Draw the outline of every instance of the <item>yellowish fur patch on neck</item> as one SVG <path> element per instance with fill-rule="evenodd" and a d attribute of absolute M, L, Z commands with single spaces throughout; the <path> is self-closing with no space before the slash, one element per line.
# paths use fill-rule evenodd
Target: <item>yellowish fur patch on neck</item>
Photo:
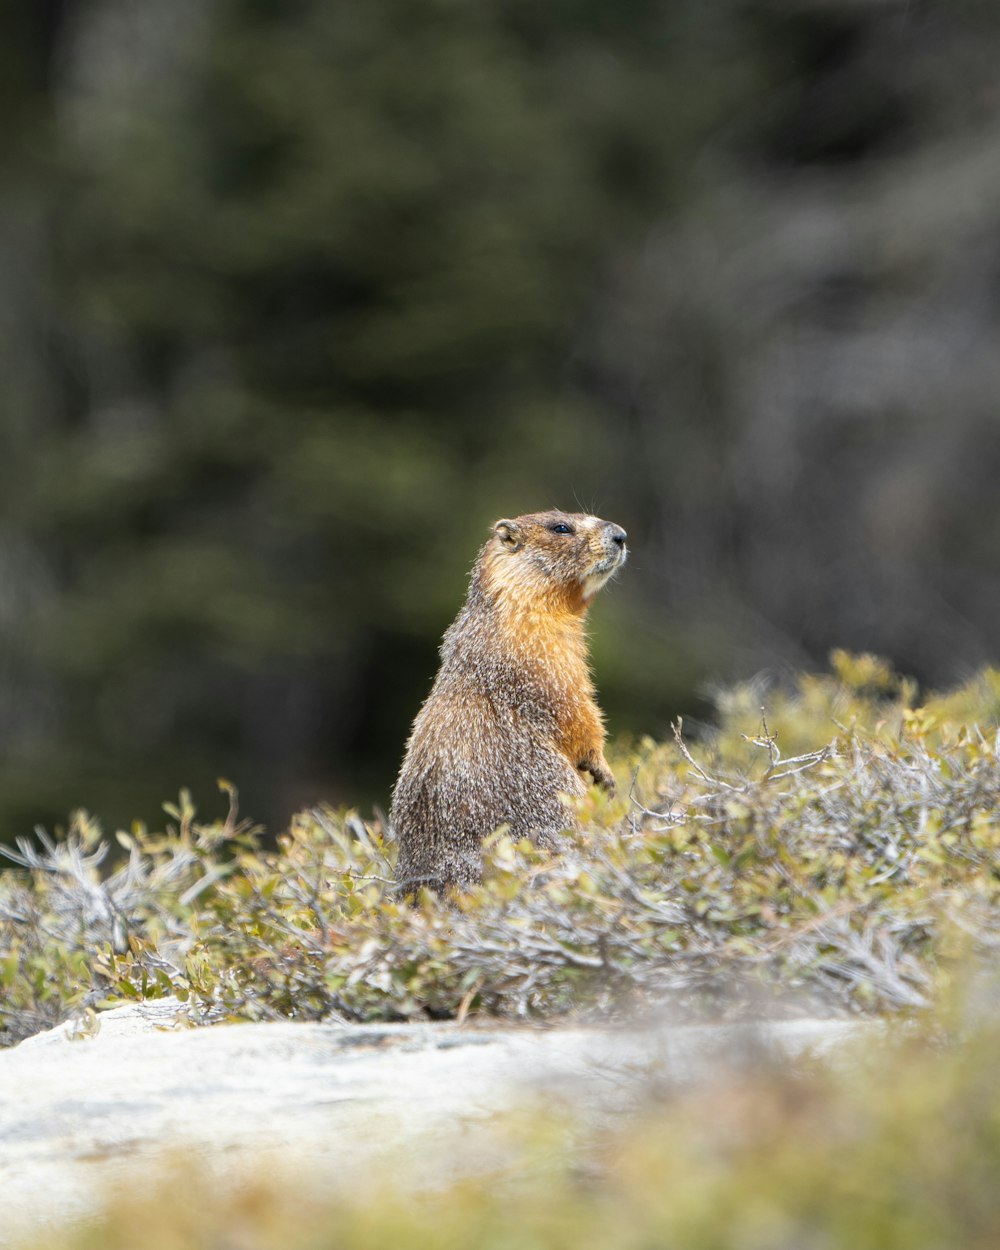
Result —
<path fill-rule="evenodd" d="M 492 597 L 505 650 L 518 656 L 528 668 L 545 670 L 547 680 L 567 698 L 574 691 L 584 694 L 590 687 L 584 620 L 586 609 L 581 586 L 555 582 L 528 560 L 522 560 L 501 551 L 489 553 L 484 563 L 484 588 Z"/>
<path fill-rule="evenodd" d="M 500 609 L 513 620 L 520 615 L 534 617 L 583 617 L 587 607 L 582 586 L 578 583 L 557 582 L 529 559 L 500 550 L 486 551 L 483 566 L 483 588 L 494 600 Z"/>

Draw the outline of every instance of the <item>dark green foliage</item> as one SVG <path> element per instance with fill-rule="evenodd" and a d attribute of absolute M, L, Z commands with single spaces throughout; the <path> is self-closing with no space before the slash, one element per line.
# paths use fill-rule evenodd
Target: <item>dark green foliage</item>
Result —
<path fill-rule="evenodd" d="M 47 342 L 33 389 L 6 393 L 8 454 L 0 479 L 14 527 L 8 533 L 19 591 L 10 643 L 14 749 L 0 770 L 4 834 L 80 802 L 122 821 L 150 803 L 152 778 L 178 778 L 203 791 L 216 767 L 236 775 L 254 806 L 276 817 L 335 786 L 385 797 L 408 721 L 433 669 L 433 645 L 461 598 L 463 578 L 488 521 L 589 490 L 595 463 L 608 466 L 613 434 L 565 383 L 565 364 L 590 292 L 621 238 L 672 199 L 688 146 L 740 89 L 740 72 L 689 98 L 687 77 L 716 54 L 698 42 L 699 23 L 660 5 L 628 2 L 612 20 L 580 2 L 551 13 L 502 4 L 408 3 L 264 5 L 227 0 L 198 13 L 187 5 L 153 18 L 110 7 L 76 32 L 48 180 L 39 186 L 47 264 L 27 333 Z M 19 433 L 17 409 L 35 414 Z"/>
<path fill-rule="evenodd" d="M 0 54 L 6 126 L 0 146 L 0 841 L 80 805 L 120 824 L 183 784 L 204 795 L 222 770 L 275 830 L 307 802 L 386 802 L 408 724 L 433 675 L 435 643 L 461 601 L 465 574 L 488 522 L 505 513 L 579 504 L 626 525 L 636 554 L 622 585 L 595 609 L 594 667 L 613 728 L 662 736 L 673 715 L 706 711 L 703 682 L 819 662 L 833 644 L 878 649 L 938 686 L 994 660 L 1000 643 L 996 565 L 997 113 L 995 82 L 1000 10 L 988 4 L 623 0 L 622 4 L 371 0 L 360 5 L 222 0 L 151 5 L 60 0 L 7 15 Z"/>

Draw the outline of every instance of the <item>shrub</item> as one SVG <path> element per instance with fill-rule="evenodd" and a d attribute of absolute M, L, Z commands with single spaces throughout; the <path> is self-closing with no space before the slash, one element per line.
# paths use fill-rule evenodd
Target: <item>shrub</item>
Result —
<path fill-rule="evenodd" d="M 274 851 L 263 850 L 260 832 L 238 819 L 234 792 L 225 822 L 199 824 L 189 796 L 183 794 L 165 831 L 117 834 L 125 858 L 108 872 L 109 844 L 92 818 L 77 813 L 64 837 L 19 842 L 15 868 L 0 876 L 0 1023 L 9 1042 L 70 1014 L 124 999 L 176 994 L 198 1019 L 406 1019 L 486 1013 L 514 1017 L 609 1013 L 641 1002 L 666 1000 L 691 1015 L 820 1011 L 869 1012 L 922 1009 L 958 956 L 990 947 L 1000 919 L 1000 778 L 997 725 L 1000 673 L 988 670 L 967 687 L 914 707 L 915 689 L 872 658 L 837 655 L 832 676 L 802 676 L 793 690 L 766 693 L 767 717 L 758 710 L 763 692 L 751 686 L 721 693 L 718 730 L 689 745 L 679 724 L 670 744 L 643 743 L 619 757 L 620 798 L 591 795 L 581 809 L 583 833 L 566 835 L 556 855 L 497 835 L 489 840 L 484 884 L 463 895 L 440 899 L 426 893 L 411 907 L 392 887 L 392 849 L 378 823 L 324 809 L 297 815 Z"/>

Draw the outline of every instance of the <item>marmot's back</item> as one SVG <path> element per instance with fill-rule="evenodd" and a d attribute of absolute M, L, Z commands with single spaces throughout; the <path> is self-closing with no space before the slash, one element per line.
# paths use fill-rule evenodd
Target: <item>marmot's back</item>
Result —
<path fill-rule="evenodd" d="M 430 694 L 416 718 L 393 796 L 390 821 L 400 845 L 396 877 L 403 889 L 471 883 L 479 878 L 482 839 L 501 825 L 508 825 L 512 836 L 541 839 L 568 826 L 572 818 L 561 796 L 584 793 L 586 774 L 609 789 L 615 782 L 603 754 L 604 730 L 588 669 L 583 621 L 590 599 L 626 560 L 625 531 L 596 517 L 552 511 L 497 522 L 475 565 L 465 606 L 443 639 L 440 668 Z"/>

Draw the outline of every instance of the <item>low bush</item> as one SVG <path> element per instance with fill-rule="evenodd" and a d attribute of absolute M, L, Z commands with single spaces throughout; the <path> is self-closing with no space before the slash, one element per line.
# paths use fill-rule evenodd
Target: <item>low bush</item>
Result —
<path fill-rule="evenodd" d="M 69 1016 L 121 1000 L 173 994 L 188 1003 L 193 1019 L 390 1019 L 457 1017 L 477 1012 L 513 1017 L 602 1014 L 654 999 L 691 1015 L 906 1011 L 925 1007 L 956 958 L 995 947 L 1000 918 L 1000 672 L 989 670 L 961 689 L 916 705 L 916 690 L 872 657 L 836 655 L 831 675 L 806 675 L 784 692 L 748 686 L 719 693 L 719 726 L 690 742 L 679 724 L 671 743 L 640 743 L 618 755 L 620 795 L 612 801 L 596 793 L 581 806 L 582 832 L 568 835 L 555 855 L 496 835 L 489 844 L 484 884 L 460 896 L 401 901 L 391 884 L 393 851 L 378 823 L 323 809 L 298 815 L 273 851 L 264 850 L 260 831 L 238 818 L 233 791 L 227 820 L 201 824 L 187 795 L 166 810 L 171 821 L 162 833 L 136 828 L 109 841 L 94 818 L 78 812 L 62 836 L 20 840 L 0 881 L 0 1036 L 9 1043 Z"/>

